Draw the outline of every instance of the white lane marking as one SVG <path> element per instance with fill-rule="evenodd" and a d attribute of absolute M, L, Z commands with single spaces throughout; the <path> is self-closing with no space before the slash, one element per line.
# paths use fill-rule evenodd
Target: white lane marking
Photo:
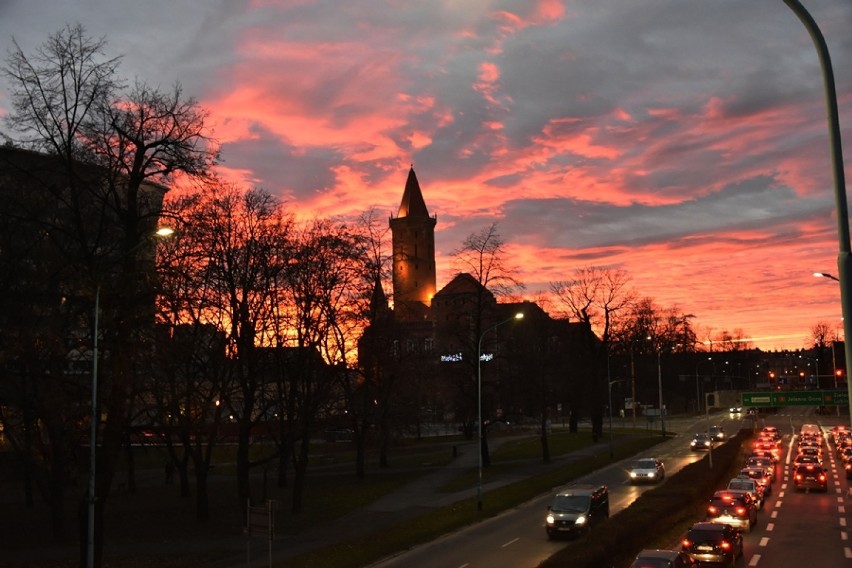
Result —
<path fill-rule="evenodd" d="M 844 553 L 846 558 L 848 558 L 852 559 L 852 548 L 848 547 L 844 547 Z"/>
<path fill-rule="evenodd" d="M 749 562 L 748 566 L 757 566 L 760 560 L 761 556 L 760 554 L 753 554 Z"/>
<path fill-rule="evenodd" d="M 470 564 L 470 563 L 465 563 L 461 565 L 457 568 L 466 568 L 471 565 Z"/>
<path fill-rule="evenodd" d="M 841 514 L 845 514 L 845 506 L 842 505 L 838 507 L 838 512 Z"/>
<path fill-rule="evenodd" d="M 759 545 L 760 547 L 764 547 L 767 546 L 770 540 L 769 537 L 762 537 L 760 541 L 759 540 Z"/>
<path fill-rule="evenodd" d="M 770 532 L 774 530 L 774 523 L 767 523 L 766 530 L 768 532 Z"/>
<path fill-rule="evenodd" d="M 840 522 L 840 526 L 845 527 L 846 525 L 846 519 L 845 517 L 841 517 L 839 520 Z"/>
<path fill-rule="evenodd" d="M 842 541 L 844 541 L 848 540 L 848 535 L 847 531 L 840 531 L 840 536 Z"/>
<path fill-rule="evenodd" d="M 513 544 L 519 540 L 521 540 L 519 538 L 515 538 L 501 545 L 501 548 L 504 548 Z"/>
<path fill-rule="evenodd" d="M 770 515 L 773 519 L 777 518 L 778 512 L 779 511 L 772 511 L 771 515 Z"/>

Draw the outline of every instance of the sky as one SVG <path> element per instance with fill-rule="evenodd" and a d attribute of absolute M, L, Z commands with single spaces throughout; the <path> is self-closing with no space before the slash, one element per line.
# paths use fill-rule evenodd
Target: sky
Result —
<path fill-rule="evenodd" d="M 356 216 L 369 209 L 395 216 L 412 163 L 431 214 L 437 215 L 436 240 L 439 289 L 453 277 L 452 253 L 467 236 L 496 222 L 510 263 L 532 300 L 582 267 L 625 270 L 637 295 L 691 315 L 700 339 L 740 329 L 761 350 L 808 348 L 814 325 L 824 323 L 842 335 L 839 283 L 812 275 L 817 270 L 837 275 L 838 233 L 823 79 L 816 49 L 803 24 L 782 0 L 345 0 L 0 0 L 0 56 L 6 57 L 14 39 L 27 54 L 67 24 L 82 24 L 92 37 L 105 37 L 110 56 L 123 55 L 120 75 L 169 91 L 176 82 L 210 112 L 211 135 L 222 145 L 221 175 L 233 182 L 270 191 L 303 216 Z M 834 71 L 843 143 L 852 146 L 852 3 L 847 0 L 801 0 L 825 35 Z M 8 83 L 0 77 L 0 115 L 9 112 Z M 850 177 L 849 149 L 845 159 L 846 178 Z"/>

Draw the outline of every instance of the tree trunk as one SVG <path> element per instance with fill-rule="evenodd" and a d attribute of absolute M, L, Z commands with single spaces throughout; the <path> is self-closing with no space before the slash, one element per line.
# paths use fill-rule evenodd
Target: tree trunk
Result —
<path fill-rule="evenodd" d="M 295 461 L 291 513 L 294 514 L 299 514 L 302 508 L 304 487 L 306 474 L 309 450 L 309 439 L 303 438 L 300 445 L 299 455 Z"/>
<path fill-rule="evenodd" d="M 208 493 L 208 468 L 206 463 L 201 463 L 196 468 L 195 476 L 196 484 L 196 520 L 202 522 L 210 520 L 210 513 Z"/>
<path fill-rule="evenodd" d="M 127 493 L 133 495 L 137 493 L 137 488 L 135 470 L 135 463 L 129 430 L 125 430 L 126 461 L 127 469 L 126 475 L 127 475 L 126 479 Z"/>
<path fill-rule="evenodd" d="M 366 476 L 366 468 L 365 429 L 359 428 L 354 431 L 354 439 L 356 447 L 356 475 L 358 479 L 364 479 Z"/>

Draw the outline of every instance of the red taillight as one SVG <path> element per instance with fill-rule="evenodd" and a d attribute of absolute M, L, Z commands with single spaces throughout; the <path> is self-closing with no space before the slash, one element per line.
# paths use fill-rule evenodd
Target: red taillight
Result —
<path fill-rule="evenodd" d="M 745 516 L 746 512 L 746 509 L 743 507 L 737 507 L 735 510 L 736 514 L 740 516 Z"/>
<path fill-rule="evenodd" d="M 819 478 L 820 482 L 822 482 L 826 481 L 826 477 L 825 474 L 820 474 Z"/>
<path fill-rule="evenodd" d="M 688 539 L 683 539 L 682 541 L 682 545 L 684 548 L 688 548 L 693 544 Z"/>
<path fill-rule="evenodd" d="M 709 506 L 707 510 L 708 514 L 711 515 L 716 515 L 718 512 L 718 508 L 714 506 Z"/>
<path fill-rule="evenodd" d="M 731 543 L 730 543 L 727 541 L 722 541 L 721 544 L 721 548 L 725 550 L 729 550 L 731 547 Z"/>
<path fill-rule="evenodd" d="M 802 474 L 796 474 L 795 478 L 797 481 L 801 481 L 803 478 Z"/>

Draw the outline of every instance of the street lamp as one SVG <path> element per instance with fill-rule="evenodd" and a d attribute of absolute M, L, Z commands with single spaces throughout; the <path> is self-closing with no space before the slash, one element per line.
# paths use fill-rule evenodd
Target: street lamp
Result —
<path fill-rule="evenodd" d="M 830 149 L 834 183 L 834 191 L 839 248 L 838 257 L 839 282 L 841 291 L 841 303 L 844 320 L 845 348 L 846 376 L 850 377 L 849 369 L 852 364 L 852 344 L 849 340 L 852 336 L 852 252 L 850 248 L 850 237 L 848 207 L 845 184 L 845 178 L 839 117 L 834 75 L 826 42 L 814 19 L 798 0 L 784 0 L 785 4 L 793 11 L 805 27 L 814 42 L 822 69 L 828 124 Z M 847 397 L 852 405 L 852 381 L 847 381 Z"/>
<path fill-rule="evenodd" d="M 814 272 L 813 275 L 815 277 L 822 277 L 830 279 L 839 282 L 838 278 L 829 273 L 823 272 Z"/>
<path fill-rule="evenodd" d="M 659 406 L 661 425 L 661 433 L 664 438 L 666 434 L 665 431 L 665 423 L 663 403 L 663 390 L 662 386 L 661 363 L 661 351 L 658 347 L 657 352 L 658 382 L 659 398 Z"/>
<path fill-rule="evenodd" d="M 487 333 L 508 322 L 521 319 L 525 316 L 521 311 L 512 316 L 488 328 L 482 332 L 478 340 L 477 369 L 477 407 L 479 447 L 477 497 L 477 510 L 482 511 L 482 484 L 483 462 L 483 446 L 484 440 L 483 433 L 482 410 L 482 384 L 481 373 L 482 351 L 482 342 Z"/>
<path fill-rule="evenodd" d="M 705 361 L 699 361 L 696 366 L 695 379 L 696 377 L 696 403 L 697 407 L 695 411 L 700 412 L 701 408 L 700 394 L 699 385 L 699 371 L 701 364 Z M 712 357 L 707 357 L 707 361 L 710 361 L 713 365 Z"/>
<path fill-rule="evenodd" d="M 92 360 L 91 401 L 89 470 L 88 489 L 89 494 L 87 526 L 87 568 L 93 568 L 95 547 L 96 463 L 97 429 L 99 420 L 98 407 L 98 385 L 99 335 L 100 297 L 102 285 L 100 275 L 96 280 L 94 304 Z M 165 238 L 171 236 L 175 230 L 166 226 L 157 229 L 153 236 L 159 238 Z M 144 239 L 122 254 L 121 259 L 133 253 L 146 243 L 148 239 Z"/>

